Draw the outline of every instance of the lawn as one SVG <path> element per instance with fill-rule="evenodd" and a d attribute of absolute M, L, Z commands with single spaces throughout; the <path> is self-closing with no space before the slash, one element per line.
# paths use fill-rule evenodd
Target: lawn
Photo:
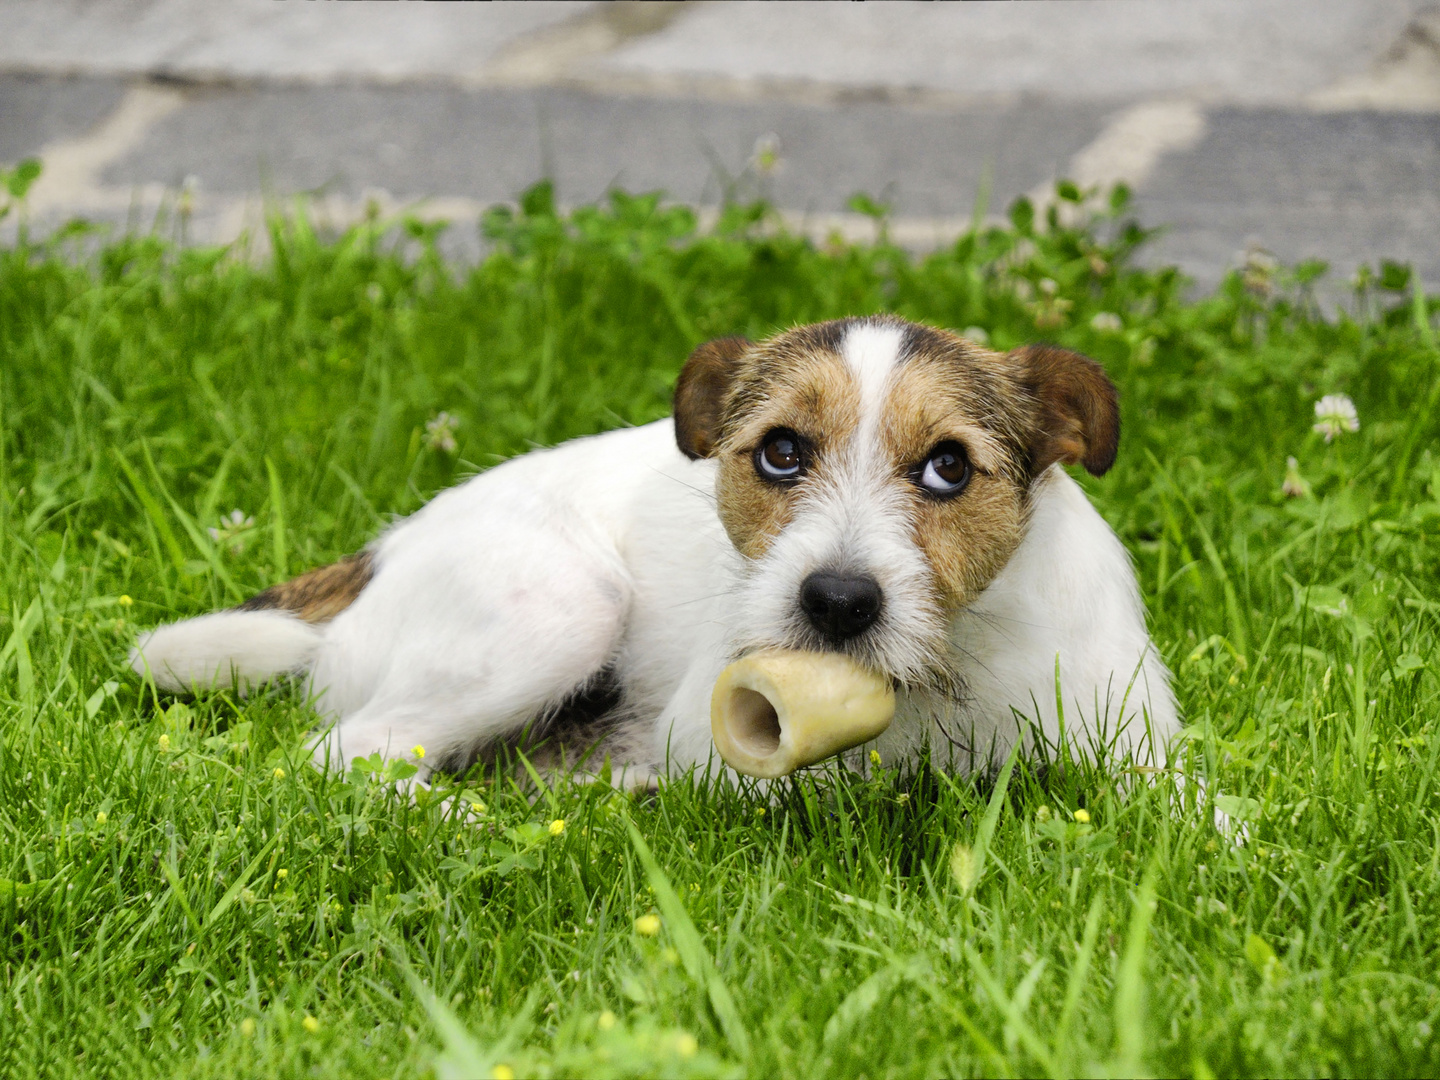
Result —
<path fill-rule="evenodd" d="M 1079 226 L 1037 222 L 1029 204 L 924 258 L 887 244 L 814 243 L 783 232 L 761 207 L 734 206 L 707 232 L 687 209 L 629 196 L 560 216 L 542 185 L 515 211 L 488 214 L 489 255 L 475 268 L 446 264 L 431 225 L 374 221 L 339 235 L 316 235 L 302 213 L 276 219 L 263 253 L 176 245 L 169 222 L 142 236 L 65 235 L 0 251 L 0 915 L 4 930 L 0 1073 L 7 1076 L 839 1076 L 1090 1073 L 1435 1075 L 1440 1069 L 1440 709 L 1436 643 L 1440 627 L 1440 365 L 1431 301 L 1398 265 L 1358 277 L 1342 312 L 1323 312 L 1310 292 L 1321 267 L 1280 268 L 1256 254 L 1211 297 L 1191 299 L 1175 271 L 1139 269 L 1131 256 L 1149 235 L 1129 219 L 1123 191 Z M 702 775 L 675 779 L 650 798 L 503 769 L 454 779 L 479 821 L 403 800 L 367 765 L 329 776 L 308 765 L 302 744 L 314 716 L 296 687 L 179 701 L 147 692 L 122 662 L 138 628 L 236 602 L 271 583 L 354 550 L 436 491 L 527 447 L 664 416 L 678 365 L 705 338 L 881 310 L 986 336 L 997 348 L 1050 339 L 1097 357 L 1121 386 L 1124 432 L 1116 469 L 1084 485 L 1131 551 L 1188 725 L 1171 763 L 1202 786 L 1053 752 L 983 779 L 894 771 L 790 785 L 774 800 Z M 1317 433 L 1316 402 L 1333 393 L 1353 398 L 1359 430 Z"/>

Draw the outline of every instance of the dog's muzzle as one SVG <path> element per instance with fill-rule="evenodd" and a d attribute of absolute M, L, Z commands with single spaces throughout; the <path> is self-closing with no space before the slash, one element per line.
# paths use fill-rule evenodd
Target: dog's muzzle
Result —
<path fill-rule="evenodd" d="M 712 692 L 711 712 L 713 740 L 723 760 L 738 772 L 761 778 L 779 778 L 879 736 L 890 725 L 895 709 L 895 693 L 889 680 L 840 654 L 778 650 L 768 650 L 747 656 L 723 669 Z"/>

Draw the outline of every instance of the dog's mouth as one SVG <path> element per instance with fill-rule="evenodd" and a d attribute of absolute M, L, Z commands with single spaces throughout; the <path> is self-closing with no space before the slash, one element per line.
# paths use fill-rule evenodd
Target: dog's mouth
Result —
<path fill-rule="evenodd" d="M 784 776 L 874 738 L 889 727 L 896 707 L 892 680 L 840 653 L 774 649 L 751 653 L 728 666 L 716 681 L 711 702 L 712 735 L 722 759 L 738 772 L 766 779 Z"/>

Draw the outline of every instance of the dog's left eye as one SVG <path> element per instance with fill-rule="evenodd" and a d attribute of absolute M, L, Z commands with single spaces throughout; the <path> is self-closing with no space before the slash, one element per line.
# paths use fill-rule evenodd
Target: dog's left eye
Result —
<path fill-rule="evenodd" d="M 774 429 L 766 435 L 755 453 L 754 459 L 757 472 L 765 479 L 775 482 L 784 482 L 798 479 L 803 469 L 803 454 L 799 436 L 787 429 Z"/>
<path fill-rule="evenodd" d="M 968 484 L 972 472 L 967 454 L 959 442 L 945 441 L 934 447 L 925 463 L 917 470 L 916 482 L 930 495 L 943 498 L 958 495 Z"/>

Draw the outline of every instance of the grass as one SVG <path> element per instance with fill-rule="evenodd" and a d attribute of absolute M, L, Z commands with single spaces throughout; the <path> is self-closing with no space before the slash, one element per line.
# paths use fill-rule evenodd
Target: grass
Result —
<path fill-rule="evenodd" d="M 84 231 L 0 252 L 0 917 L 4 932 L 0 1072 L 8 1076 L 768 1076 L 1128 1073 L 1433 1075 L 1440 1070 L 1440 807 L 1436 642 L 1440 613 L 1440 373 L 1431 302 L 1398 266 L 1360 280 L 1348 312 L 1325 317 L 1308 294 L 1319 266 L 1283 270 L 1254 258 L 1212 297 L 1190 302 L 1175 272 L 1136 269 L 1129 257 L 1148 235 L 1114 207 L 1080 226 L 1037 229 L 1029 207 L 924 259 L 887 245 L 816 245 L 776 230 L 760 208 L 736 207 L 707 235 L 687 210 L 627 196 L 559 218 L 542 186 L 515 212 L 487 216 L 492 253 L 463 272 L 437 256 L 432 227 L 377 222 L 319 239 L 300 216 L 275 224 L 267 259 L 174 245 L 155 235 L 100 239 Z M 231 603 L 290 573 L 352 551 L 435 491 L 528 446 L 662 416 L 679 362 L 704 338 L 880 309 L 987 335 L 999 348 L 1047 337 L 1098 357 L 1121 385 L 1125 433 L 1116 470 L 1086 487 L 1129 547 L 1189 725 L 1174 763 L 1207 787 L 1116 782 L 1120 764 L 1043 769 L 1027 760 L 983 782 L 921 772 L 789 787 L 777 802 L 695 776 L 639 801 L 607 788 L 476 773 L 462 782 L 484 811 L 477 827 L 398 799 L 362 765 L 344 776 L 313 771 L 301 746 L 312 715 L 294 690 L 178 701 L 149 695 L 121 663 L 137 628 Z M 1353 397 L 1361 427 L 1327 443 L 1313 430 L 1315 400 L 1331 392 Z M 1240 845 L 1214 827 L 1211 800 L 1249 829 Z M 1306 494 L 1281 493 L 1290 455 Z M 430 420 L 455 417 L 453 453 Z"/>

